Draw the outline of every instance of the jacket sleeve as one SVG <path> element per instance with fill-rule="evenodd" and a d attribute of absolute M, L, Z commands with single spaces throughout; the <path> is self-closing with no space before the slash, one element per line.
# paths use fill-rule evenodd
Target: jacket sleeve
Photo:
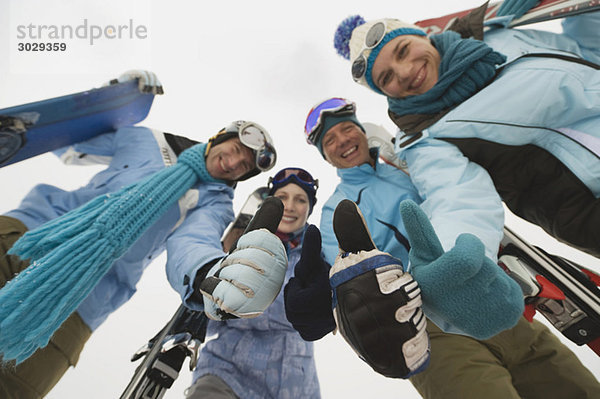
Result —
<path fill-rule="evenodd" d="M 323 206 L 321 212 L 320 228 L 322 240 L 322 252 L 324 255 L 324 259 L 332 266 L 339 251 L 338 243 L 333 230 L 333 214 L 338 203 L 344 198 L 338 190 L 337 188 L 334 193 Z"/>
<path fill-rule="evenodd" d="M 156 139 L 152 138 L 154 134 L 151 129 L 139 126 L 124 126 L 113 132 L 105 133 L 75 144 L 55 150 L 53 153 L 60 158 L 63 163 L 70 165 L 108 165 L 119 151 L 131 151 L 136 145 L 136 143 L 143 143 L 146 145 L 151 142 L 152 149 L 156 146 Z M 135 140 L 131 140 L 131 136 L 135 136 Z M 138 151 L 144 151 L 137 146 Z"/>
<path fill-rule="evenodd" d="M 53 153 L 64 163 L 68 165 L 78 165 L 109 164 L 115 152 L 116 146 L 116 136 L 114 132 L 111 132 L 94 137 L 85 141 L 57 149 Z"/>
<path fill-rule="evenodd" d="M 577 42 L 585 59 L 600 65 L 600 11 L 597 12 L 581 14 L 573 17 L 565 18 L 562 23 L 564 34 Z"/>
<path fill-rule="evenodd" d="M 429 218 L 445 251 L 454 247 L 456 238 L 463 233 L 472 233 L 484 243 L 487 256 L 495 262 L 500 241 L 503 235 L 504 211 L 501 200 L 487 171 L 475 163 L 471 162 L 452 144 L 437 139 L 427 139 L 404 151 L 412 180 L 424 201 L 420 206 Z"/>
<path fill-rule="evenodd" d="M 167 261 L 166 268 L 168 280 L 173 288 L 179 293 L 185 305 L 194 310 L 203 310 L 203 304 L 190 298 L 193 292 L 192 285 L 197 272 L 201 267 L 211 261 L 225 256 L 221 243 L 221 237 L 228 224 L 233 220 L 232 195 L 225 192 L 212 192 L 205 189 L 200 191 L 200 200 L 195 208 L 189 211 L 184 221 L 171 235 L 167 241 Z M 217 185 L 210 185 L 215 190 Z"/>

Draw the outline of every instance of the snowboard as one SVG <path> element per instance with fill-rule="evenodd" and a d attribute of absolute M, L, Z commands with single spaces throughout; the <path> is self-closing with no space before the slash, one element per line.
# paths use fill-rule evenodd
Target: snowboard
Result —
<path fill-rule="evenodd" d="M 520 286 L 524 294 L 526 306 L 525 317 L 531 322 L 536 311 L 543 315 L 547 320 L 567 338 L 578 345 L 587 345 L 600 356 L 600 290 L 597 286 L 600 282 L 600 275 L 589 269 L 563 258 L 549 254 L 540 248 L 531 245 L 507 227 L 504 227 L 504 234 L 498 256 L 500 265 Z M 366 132 L 368 141 L 379 147 L 379 156 L 383 161 L 408 173 L 406 166 L 394 152 L 394 136 L 382 126 L 363 122 Z"/>
<path fill-rule="evenodd" d="M 181 304 L 171 319 L 160 331 L 132 356 L 131 361 L 133 362 L 143 358 L 129 383 L 120 397 L 122 399 L 162 398 L 177 378 L 186 358 L 190 358 L 189 365 L 190 371 L 195 368 L 199 349 L 205 338 L 208 319 L 203 312 L 193 311 Z M 244 233 L 269 192 L 268 187 L 259 187 L 248 196 L 236 217 L 223 234 L 222 243 L 225 252 L 229 252 L 234 248 L 237 241 Z"/>
<path fill-rule="evenodd" d="M 514 27 L 557 19 L 597 10 L 600 10 L 600 3 L 596 0 L 542 0 L 537 6 L 531 9 L 521 17 L 513 20 L 509 23 L 508 27 Z M 440 17 L 417 21 L 415 24 L 425 29 L 427 34 L 433 34 L 441 32 L 447 29 L 454 20 L 464 16 L 476 8 L 472 8 Z M 497 12 L 503 1 L 489 3 L 484 20 L 486 21 L 495 17 Z"/>
<path fill-rule="evenodd" d="M 223 251 L 228 252 L 233 248 L 236 242 L 243 233 L 252 218 L 260 207 L 264 199 L 268 196 L 269 188 L 264 186 L 256 189 L 248 196 L 233 222 L 229 225 L 224 234 L 222 239 Z"/>
<path fill-rule="evenodd" d="M 0 109 L 0 168 L 49 151 L 86 140 L 100 134 L 112 131 L 122 126 L 134 124 L 141 121 L 147 116 L 152 104 L 154 95 L 149 93 L 140 93 L 136 79 L 95 89 L 7 108 Z"/>

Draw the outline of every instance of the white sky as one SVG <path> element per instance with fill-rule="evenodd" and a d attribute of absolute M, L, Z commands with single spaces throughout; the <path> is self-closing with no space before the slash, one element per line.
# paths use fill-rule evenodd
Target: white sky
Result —
<path fill-rule="evenodd" d="M 305 141 L 302 130 L 306 113 L 314 103 L 331 96 L 341 96 L 357 101 L 359 119 L 394 128 L 387 116 L 385 99 L 354 83 L 349 76 L 349 63 L 336 55 L 332 45 L 334 29 L 347 15 L 360 14 L 367 19 L 395 17 L 410 21 L 420 20 L 479 5 L 481 0 L 427 0 L 394 3 L 387 0 L 329 2 L 310 0 L 292 3 L 271 0 L 231 1 L 225 2 L 114 0 L 100 2 L 65 0 L 0 0 L 0 109 L 96 87 L 130 69 L 147 69 L 155 72 L 164 85 L 166 94 L 156 98 L 150 114 L 143 125 L 202 140 L 212 135 L 232 120 L 245 119 L 257 121 L 268 129 L 277 144 L 279 159 L 276 169 L 288 166 L 303 166 L 320 179 L 319 204 L 323 204 L 337 183 L 335 171 Z M 48 398 L 118 398 L 132 375 L 136 364 L 129 364 L 129 356 L 161 327 L 176 309 L 179 299 L 164 277 L 164 258 L 160 258 L 147 271 L 138 286 L 138 293 L 98 329 L 86 346 L 76 369 L 70 369 Z M 324 398 L 346 397 L 419 398 L 409 382 L 382 378 L 361 362 L 340 337 L 330 335 L 316 346 L 317 365 Z M 99 167 L 64 167 L 51 154 L 42 156 L 0 169 L 3 192 L 0 198 L 0 214 L 15 207 L 32 186 L 42 182 L 68 189 L 80 187 Z M 91 46 L 88 39 L 67 39 L 67 52 L 25 53 L 17 51 L 17 25 L 71 25 L 75 27 L 83 24 L 103 26 L 129 24 L 130 18 L 134 26 L 143 25 L 148 30 L 146 39 L 99 39 Z M 555 242 L 537 228 L 510 216 L 506 223 L 532 242 L 600 270 L 599 261 Z M 268 176 L 262 175 L 238 185 L 234 206 L 237 210 L 249 192 L 266 182 Z M 589 350 L 567 343 L 588 367 L 600 378 L 600 359 Z M 185 367 L 174 387 L 167 392 L 166 398 L 181 398 L 191 379 Z M 311 221 L 318 225 L 320 210 L 316 209 Z M 552 22 L 546 28 L 556 30 L 559 26 Z"/>

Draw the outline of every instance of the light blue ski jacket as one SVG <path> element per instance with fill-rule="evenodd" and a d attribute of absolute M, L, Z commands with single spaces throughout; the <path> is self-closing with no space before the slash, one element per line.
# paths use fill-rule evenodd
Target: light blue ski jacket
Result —
<path fill-rule="evenodd" d="M 234 191 L 226 184 L 210 183 L 200 183 L 191 190 L 161 218 L 117 261 L 83 302 L 77 310 L 82 319 L 93 331 L 113 312 L 132 296 L 145 268 L 167 247 L 174 260 L 167 266 L 167 275 L 174 288 L 185 298 L 191 294 L 190 284 L 198 269 L 210 260 L 224 256 L 220 242 L 221 234 L 233 218 L 232 200 Z M 102 135 L 57 152 L 66 163 L 106 163 L 108 167 L 95 175 L 84 187 L 71 191 L 65 191 L 57 187 L 41 184 L 34 187 L 23 200 L 18 208 L 6 213 L 6 215 L 21 220 L 30 230 L 71 210 L 102 194 L 118 191 L 122 187 L 135 182 L 160 170 L 176 161 L 176 156 L 165 140 L 163 133 L 142 127 L 124 127 L 115 132 Z"/>
<path fill-rule="evenodd" d="M 458 235 L 465 232 L 473 233 L 485 243 L 487 256 L 496 259 L 504 221 L 502 204 L 489 175 L 482 167 L 466 158 L 455 145 L 440 139 L 445 138 L 476 138 L 486 141 L 513 146 L 532 144 L 547 150 L 571 170 L 592 192 L 596 198 L 600 197 L 600 71 L 578 63 L 549 58 L 518 58 L 525 54 L 538 53 L 556 53 L 579 57 L 600 64 L 600 12 L 564 19 L 562 34 L 534 30 L 496 29 L 485 33 L 484 41 L 493 48 L 507 56 L 507 63 L 499 76 L 489 85 L 448 113 L 423 132 L 428 136 L 402 150 L 397 148 L 399 156 L 407 161 L 412 180 L 424 201 L 421 206 L 428 215 L 445 249 L 450 249 Z M 528 173 L 524 170 L 516 173 Z"/>
<path fill-rule="evenodd" d="M 255 318 L 228 320 L 221 322 L 209 321 L 208 336 L 218 334 L 218 339 L 210 340 L 203 346 L 194 375 L 194 381 L 201 376 L 208 374 L 219 376 L 231 387 L 240 398 L 254 398 L 258 399 L 269 398 L 320 398 L 320 391 L 313 354 L 313 343 L 304 341 L 287 320 L 285 314 L 283 290 L 261 316 Z M 301 244 L 291 250 L 287 244 L 288 266 L 284 285 L 294 274 L 294 268 L 301 255 Z"/>
<path fill-rule="evenodd" d="M 341 180 L 332 195 L 323 206 L 320 225 L 324 253 L 327 261 L 332 265 L 339 252 L 338 244 L 333 229 L 333 214 L 339 202 L 344 199 L 349 199 L 357 203 L 363 215 L 373 239 L 379 250 L 389 253 L 402 261 L 405 266 L 409 264 L 408 253 L 410 246 L 399 209 L 399 204 L 407 198 L 420 204 L 421 200 L 410 179 L 407 175 L 394 167 L 383 163 L 376 163 L 375 169 L 368 164 L 345 169 L 338 169 L 337 173 Z M 372 155 L 376 155 L 376 151 L 372 151 Z"/>

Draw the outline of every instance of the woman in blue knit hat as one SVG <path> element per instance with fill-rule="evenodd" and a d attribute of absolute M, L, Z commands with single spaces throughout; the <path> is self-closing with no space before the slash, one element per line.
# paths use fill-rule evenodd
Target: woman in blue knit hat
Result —
<path fill-rule="evenodd" d="M 515 214 L 536 224 L 561 241 L 596 256 L 600 255 L 599 223 L 600 219 L 600 139 L 600 71 L 600 12 L 566 18 L 563 22 L 564 34 L 521 29 L 505 29 L 494 25 L 484 33 L 482 27 L 487 4 L 455 23 L 447 32 L 428 36 L 420 27 L 392 19 L 365 22 L 360 16 L 347 18 L 337 29 L 335 41 L 338 52 L 350 61 L 353 80 L 388 98 L 390 117 L 400 130 L 396 138 L 396 153 L 407 163 L 411 178 L 424 200 L 421 205 L 428 214 L 445 249 L 450 248 L 459 234 L 470 231 L 486 244 L 486 254 L 495 260 L 504 222 L 503 201 Z M 426 398 L 503 397 L 597 397 L 600 393 L 600 385 L 575 357 L 559 351 L 552 333 L 537 326 L 521 322 L 513 329 L 486 342 L 444 333 L 432 323 L 427 324 L 432 346 L 430 367 L 410 380 Z M 506 22 L 530 9 L 537 1 L 506 0 L 498 14 L 504 17 L 495 23 Z M 556 367 L 556 374 L 545 371 L 547 367 Z"/>
<path fill-rule="evenodd" d="M 393 19 L 366 22 L 358 16 L 348 18 L 339 27 L 336 36 L 337 50 L 351 61 L 353 80 L 388 98 L 390 117 L 400 130 L 396 140 L 396 151 L 407 163 L 412 179 L 425 201 L 422 205 L 432 216 L 432 223 L 441 236 L 443 245 L 449 245 L 460 232 L 451 230 L 460 213 L 468 210 L 475 216 L 466 218 L 471 232 L 484 241 L 488 255 L 494 256 L 501 238 L 504 218 L 501 200 L 517 215 L 539 226 L 559 240 L 595 256 L 600 256 L 600 148 L 600 11 L 563 19 L 563 34 L 521 29 L 492 28 L 482 32 L 484 6 L 443 33 L 427 36 L 421 28 Z M 533 4 L 517 0 L 504 2 L 521 7 L 521 13 Z M 452 202 L 455 212 L 447 212 L 447 202 Z"/>
<path fill-rule="evenodd" d="M 272 305 L 259 317 L 245 320 L 239 319 L 209 323 L 208 336 L 218 334 L 218 338 L 208 341 L 202 348 L 194 374 L 194 382 L 187 392 L 187 398 L 204 398 L 208 397 L 233 398 L 320 398 L 320 393 L 313 354 L 313 343 L 305 341 L 286 319 L 282 290 Z M 284 212 L 276 234 L 285 245 L 289 264 L 285 277 L 286 283 L 290 278 L 297 281 L 302 273 L 302 265 L 298 263 L 303 251 L 304 234 L 308 227 L 307 220 L 314 208 L 318 183 L 308 172 L 300 168 L 293 167 L 282 169 L 269 179 L 269 194 L 280 199 L 284 205 Z M 307 308 L 315 298 L 305 297 L 300 299 Z M 330 295 L 327 289 L 323 299 L 331 307 Z"/>

